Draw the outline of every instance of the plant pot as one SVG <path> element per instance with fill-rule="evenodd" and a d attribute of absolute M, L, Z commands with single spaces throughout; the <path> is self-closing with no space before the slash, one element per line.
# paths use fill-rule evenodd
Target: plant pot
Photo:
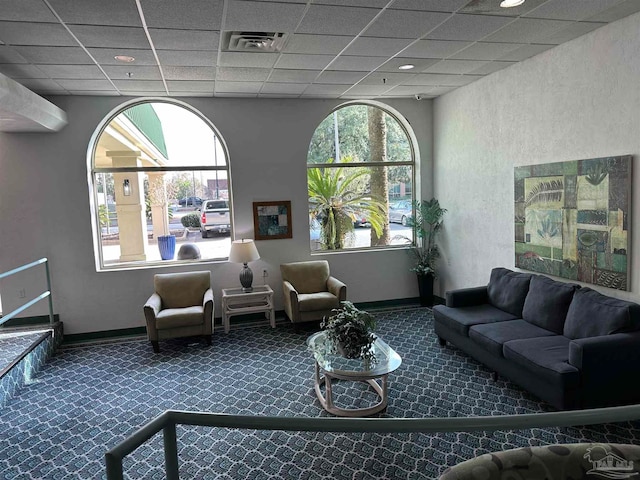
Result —
<path fill-rule="evenodd" d="M 162 235 L 158 237 L 158 246 L 162 260 L 171 260 L 174 258 L 176 245 L 176 237 L 173 235 Z"/>
<path fill-rule="evenodd" d="M 421 306 L 429 307 L 433 306 L 433 288 L 434 278 L 433 274 L 417 274 L 418 284 L 419 290 L 420 302 Z"/>

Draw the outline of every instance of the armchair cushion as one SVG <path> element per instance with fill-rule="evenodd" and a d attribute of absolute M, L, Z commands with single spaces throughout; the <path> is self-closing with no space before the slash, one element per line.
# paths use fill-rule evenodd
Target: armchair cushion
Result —
<path fill-rule="evenodd" d="M 166 274 L 158 274 L 154 276 L 154 284 L 155 292 L 162 298 L 162 309 L 182 308 L 196 305 L 202 305 L 205 292 L 210 288 L 210 272 L 206 271 L 201 271 L 197 272 L 190 272 Z"/>
<path fill-rule="evenodd" d="M 337 297 L 331 293 L 327 292 L 317 292 L 319 293 L 303 294 L 299 294 L 298 297 L 299 309 L 302 313 L 304 311 L 327 310 L 335 309 L 339 307 L 339 301 Z"/>
<path fill-rule="evenodd" d="M 327 281 L 330 275 L 329 266 L 328 261 L 310 261 L 306 262 L 299 262 L 284 264 L 281 265 L 281 271 L 283 280 L 290 282 L 298 292 L 304 294 L 320 292 L 328 290 L 327 285 Z"/>
<path fill-rule="evenodd" d="M 156 328 L 160 330 L 172 328 L 176 328 L 203 324 L 204 316 L 204 310 L 202 306 L 190 306 L 192 307 L 165 309 L 160 311 L 156 318 Z"/>

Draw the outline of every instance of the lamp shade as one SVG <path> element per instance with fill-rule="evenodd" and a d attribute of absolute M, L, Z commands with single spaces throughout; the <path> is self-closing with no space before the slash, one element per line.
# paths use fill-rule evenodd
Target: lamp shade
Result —
<path fill-rule="evenodd" d="M 251 239 L 244 239 L 240 240 L 236 240 L 232 242 L 229 257 L 229 262 L 240 263 L 246 263 L 260 259 L 260 256 L 253 240 Z"/>

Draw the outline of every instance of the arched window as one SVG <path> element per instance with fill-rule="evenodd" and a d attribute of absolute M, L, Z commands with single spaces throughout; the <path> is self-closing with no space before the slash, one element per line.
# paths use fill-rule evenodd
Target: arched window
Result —
<path fill-rule="evenodd" d="M 101 270 L 183 261 L 224 259 L 228 257 L 232 225 L 229 165 L 226 147 L 215 129 L 201 117 L 186 107 L 162 101 L 147 101 L 128 105 L 105 121 L 92 149 L 91 177 L 97 269 Z"/>
<path fill-rule="evenodd" d="M 412 236 L 411 230 L 407 225 L 407 220 L 413 216 L 412 204 L 414 192 L 414 149 L 406 129 L 397 117 L 377 106 L 365 104 L 349 104 L 334 111 L 323 120 L 314 133 L 309 149 L 307 162 L 311 245 L 312 250 L 338 250 L 358 248 L 377 248 L 395 245 L 405 245 Z"/>

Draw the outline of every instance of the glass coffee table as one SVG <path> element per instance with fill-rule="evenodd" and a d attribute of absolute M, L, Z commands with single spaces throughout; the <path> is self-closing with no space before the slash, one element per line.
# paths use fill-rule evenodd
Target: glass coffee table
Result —
<path fill-rule="evenodd" d="M 388 401 L 388 374 L 396 370 L 402 363 L 401 357 L 378 336 L 372 346 L 376 358 L 376 362 L 370 362 L 360 359 L 348 359 L 338 354 L 331 353 L 331 346 L 324 332 L 318 332 L 308 338 L 307 344 L 315 359 L 315 373 L 314 384 L 316 395 L 322 406 L 326 411 L 338 416 L 353 417 L 360 417 L 372 415 L 385 409 Z M 333 403 L 332 390 L 332 379 L 359 381 L 368 383 L 378 395 L 380 401 L 372 406 L 364 408 L 340 408 Z M 321 389 L 323 383 L 325 387 L 325 395 Z"/>

